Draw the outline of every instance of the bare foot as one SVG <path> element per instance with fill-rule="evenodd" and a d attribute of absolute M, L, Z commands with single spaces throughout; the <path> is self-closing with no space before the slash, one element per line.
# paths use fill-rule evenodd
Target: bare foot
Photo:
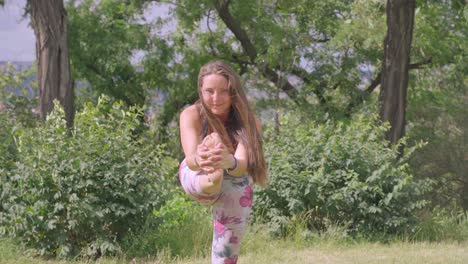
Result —
<path fill-rule="evenodd" d="M 202 180 L 202 188 L 205 193 L 213 193 L 217 192 L 221 188 L 221 184 L 223 179 L 224 173 L 222 169 L 218 169 L 214 171 L 206 174 L 206 179 Z M 223 143 L 218 133 L 211 133 L 204 138 L 203 143 L 208 149 L 210 149 L 214 148 L 217 144 L 221 143 L 222 144 Z"/>

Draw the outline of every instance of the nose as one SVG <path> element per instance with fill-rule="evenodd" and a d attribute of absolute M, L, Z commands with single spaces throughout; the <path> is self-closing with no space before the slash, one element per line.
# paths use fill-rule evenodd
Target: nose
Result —
<path fill-rule="evenodd" d="M 213 101 L 216 102 L 222 100 L 223 97 L 221 93 L 219 92 L 215 92 L 213 95 Z"/>

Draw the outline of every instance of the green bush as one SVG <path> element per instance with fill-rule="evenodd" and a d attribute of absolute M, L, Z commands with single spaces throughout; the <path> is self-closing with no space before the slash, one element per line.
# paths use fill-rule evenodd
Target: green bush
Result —
<path fill-rule="evenodd" d="M 6 176 L 14 166 L 14 163 L 17 156 L 17 153 L 12 134 L 14 126 L 12 121 L 11 121 L 6 113 L 0 110 L 0 216 L 4 210 L 1 204 L 4 199 L 3 185 L 2 182 Z"/>
<path fill-rule="evenodd" d="M 410 160 L 411 167 L 414 168 L 414 175 L 416 179 L 426 179 L 432 181 L 434 188 L 426 196 L 432 206 L 449 207 L 456 206 L 468 211 L 468 172 L 468 162 L 466 162 L 466 132 L 468 128 L 468 102 L 462 92 L 457 92 L 451 87 L 437 87 L 430 90 L 418 90 L 409 97 L 408 110 L 408 134 L 412 140 L 423 140 L 428 142 L 427 146 L 418 151 Z M 441 79 L 434 78 L 432 83 L 444 83 Z"/>
<path fill-rule="evenodd" d="M 76 114 L 74 127 L 70 131 L 66 128 L 63 110 L 57 105 L 44 124 L 32 129 L 17 127 L 14 134 L 18 151 L 18 157 L 13 170 L 0 179 L 1 189 L 0 232 L 18 238 L 31 247 L 37 249 L 41 255 L 73 256 L 77 254 L 97 256 L 116 252 L 119 248 L 119 243 L 129 231 L 141 228 L 148 214 L 166 201 L 171 193 L 172 180 L 176 174 L 177 162 L 165 154 L 163 147 L 141 139 L 133 132 L 139 124 L 141 112 L 136 109 L 125 109 L 121 103 L 110 104 L 105 97 L 101 97 L 97 106 L 86 104 L 82 111 Z"/>
<path fill-rule="evenodd" d="M 38 104 L 38 91 L 36 77 L 36 67 L 34 66 L 27 70 L 21 71 L 17 71 L 12 64 L 7 64 L 6 70 L 0 73 L 0 112 L 7 115 L 10 121 L 13 121 L 22 125 L 30 127 L 35 126 L 37 118 L 34 113 Z"/>
<path fill-rule="evenodd" d="M 274 231 L 281 234 L 294 216 L 307 214 L 309 228 L 324 231 L 328 223 L 345 226 L 352 232 L 394 232 L 410 227 L 415 221 L 415 211 L 427 204 L 420 196 L 427 189 L 426 185 L 414 181 L 406 160 L 417 147 L 407 148 L 403 157 L 398 160 L 398 145 L 388 149 L 388 143 L 382 140 L 386 126 L 377 126 L 376 118 L 369 118 L 362 115 L 347 123 L 330 121 L 322 125 L 284 118 L 282 122 L 281 133 L 277 135 L 268 135 L 265 144 L 265 149 L 270 179 L 269 188 L 256 192 L 255 199 L 255 215 L 257 220 L 269 222 Z"/>
<path fill-rule="evenodd" d="M 8 115 L 0 110 L 0 175 L 6 174 L 7 170 L 11 169 L 13 161 L 15 160 L 16 154 L 16 149 L 12 135 L 13 129 L 14 126 L 12 122 L 8 117 Z"/>
<path fill-rule="evenodd" d="M 4 175 L 12 166 L 16 158 L 16 149 L 13 138 L 14 124 L 20 124 L 23 126 L 34 126 L 36 119 L 33 114 L 33 109 L 37 104 L 37 100 L 34 94 L 37 86 L 35 81 L 31 81 L 35 76 L 35 67 L 25 71 L 17 71 L 12 64 L 7 64 L 6 69 L 0 72 L 0 175 Z M 26 82 L 30 87 L 29 93 L 25 86 Z"/>

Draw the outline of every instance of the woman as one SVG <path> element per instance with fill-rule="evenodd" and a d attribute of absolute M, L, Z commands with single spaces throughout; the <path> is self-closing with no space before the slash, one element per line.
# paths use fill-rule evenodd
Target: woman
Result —
<path fill-rule="evenodd" d="M 252 183 L 265 187 L 267 178 L 266 173 L 266 166 L 263 154 L 260 124 L 250 108 L 238 75 L 233 70 L 229 65 L 219 61 L 215 61 L 202 66 L 198 78 L 198 86 L 199 100 L 194 104 L 183 110 L 180 116 L 180 125 L 181 141 L 185 156 L 180 166 L 179 177 L 185 192 L 202 204 L 213 205 L 214 229 L 212 248 L 212 263 L 236 263 L 239 253 L 241 241 L 246 229 L 252 205 L 253 194 Z M 212 137 L 207 145 L 207 136 Z"/>

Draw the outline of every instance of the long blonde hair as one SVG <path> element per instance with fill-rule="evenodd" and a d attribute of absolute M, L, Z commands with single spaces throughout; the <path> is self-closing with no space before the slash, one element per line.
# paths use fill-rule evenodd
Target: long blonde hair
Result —
<path fill-rule="evenodd" d="M 267 182 L 267 172 L 262 145 L 262 139 L 256 119 L 255 115 L 250 107 L 239 77 L 235 71 L 227 64 L 221 61 L 213 61 L 201 67 L 198 77 L 198 91 L 200 99 L 196 102 L 205 127 L 202 133 L 204 138 L 208 132 L 216 132 L 220 134 L 223 142 L 231 153 L 234 153 L 237 142 L 242 142 L 247 149 L 248 156 L 247 173 L 252 176 L 254 182 L 260 186 L 265 187 Z M 201 88 L 203 84 L 204 77 L 213 74 L 217 74 L 226 78 L 228 82 L 228 87 L 231 98 L 231 109 L 226 126 L 223 123 L 217 116 L 212 113 L 202 100 Z"/>

